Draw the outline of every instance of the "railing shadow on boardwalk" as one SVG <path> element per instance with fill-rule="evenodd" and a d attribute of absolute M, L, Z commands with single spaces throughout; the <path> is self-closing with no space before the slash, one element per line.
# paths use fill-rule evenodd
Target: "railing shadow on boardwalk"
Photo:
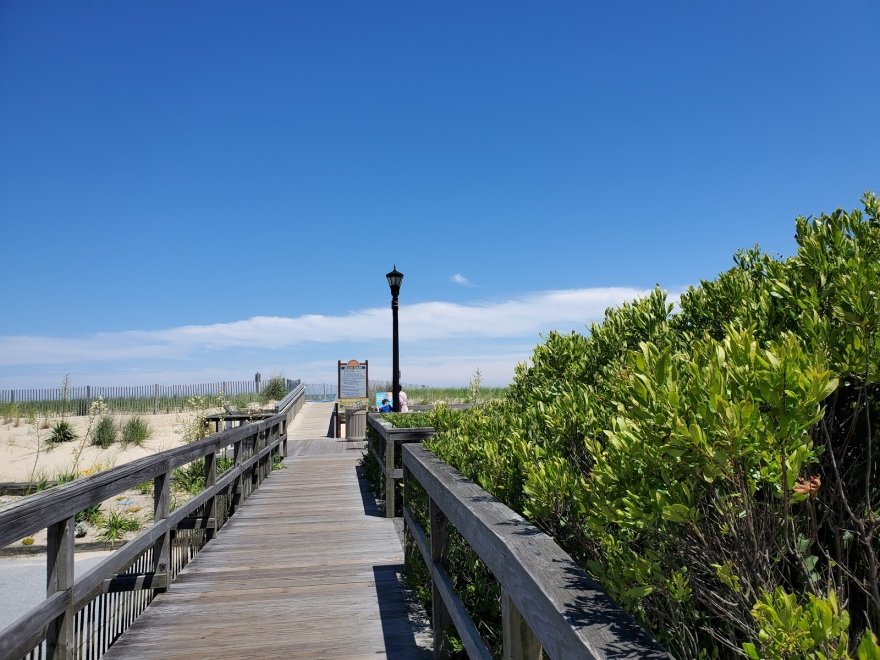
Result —
<path fill-rule="evenodd" d="M 406 589 L 401 580 L 404 568 L 403 564 L 393 565 L 374 566 L 373 570 L 385 648 L 389 658 L 396 658 L 400 657 L 425 659 L 434 657 L 432 651 L 423 644 L 418 644 L 418 639 L 432 638 L 431 626 L 423 611 Z"/>
<path fill-rule="evenodd" d="M 384 514 L 380 508 L 372 492 L 371 492 L 362 468 L 359 466 L 355 468 L 364 512 L 366 516 L 384 517 Z"/>

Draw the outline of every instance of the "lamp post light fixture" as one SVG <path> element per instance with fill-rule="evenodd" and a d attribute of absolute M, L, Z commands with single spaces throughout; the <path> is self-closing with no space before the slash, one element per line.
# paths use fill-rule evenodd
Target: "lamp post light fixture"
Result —
<path fill-rule="evenodd" d="M 392 299 L 391 303 L 393 324 L 392 397 L 392 408 L 393 412 L 400 412 L 400 397 L 399 399 L 400 384 L 399 347 L 398 324 L 398 298 L 401 285 L 404 275 L 397 270 L 395 265 L 392 271 L 387 273 L 386 277 L 391 291 Z"/>

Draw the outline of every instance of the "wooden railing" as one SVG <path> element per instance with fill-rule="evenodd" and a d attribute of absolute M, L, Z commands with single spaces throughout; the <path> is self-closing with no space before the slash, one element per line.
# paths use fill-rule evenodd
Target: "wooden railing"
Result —
<path fill-rule="evenodd" d="M 436 433 L 432 427 L 400 428 L 395 427 L 376 413 L 369 413 L 367 420 L 368 426 L 373 429 L 372 433 L 368 430 L 367 435 L 368 447 L 378 463 L 385 480 L 385 513 L 386 517 L 392 518 L 397 516 L 397 484 L 401 481 L 403 476 L 401 446 L 405 443 L 419 443 Z"/>
<path fill-rule="evenodd" d="M 661 646 L 628 614 L 618 607 L 596 583 L 548 536 L 420 445 L 410 444 L 402 447 L 405 499 L 413 480 L 419 484 L 428 496 L 430 535 L 418 524 L 404 499 L 404 516 L 407 533 L 412 538 L 431 574 L 435 657 L 445 657 L 449 653 L 445 631 L 453 624 L 470 658 L 491 658 L 490 653 L 454 588 L 447 570 L 448 525 L 452 525 L 491 571 L 501 588 L 504 658 L 541 658 L 543 653 L 557 660 L 572 658 L 670 658 Z"/>
<path fill-rule="evenodd" d="M 47 528 L 47 599 L 0 632 L 0 658 L 99 658 L 141 612 L 158 592 L 165 590 L 178 573 L 272 471 L 274 457 L 287 454 L 287 428 L 305 400 L 305 389 L 300 385 L 288 394 L 273 417 L 212 435 L 199 441 L 125 464 L 119 467 L 36 494 L 0 512 L 0 547 Z M 75 515 L 145 481 L 153 480 L 154 523 L 82 576 L 74 578 Z M 171 511 L 171 482 L 174 469 L 203 458 L 205 487 L 186 503 Z M 217 459 L 232 448 L 233 466 L 218 476 Z"/>

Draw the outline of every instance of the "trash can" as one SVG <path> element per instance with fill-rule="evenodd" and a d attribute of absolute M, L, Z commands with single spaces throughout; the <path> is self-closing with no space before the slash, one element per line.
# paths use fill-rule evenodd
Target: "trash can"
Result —
<path fill-rule="evenodd" d="M 346 410 L 346 429 L 345 434 L 347 440 L 364 440 L 366 436 L 366 425 L 367 411 L 364 409 Z"/>

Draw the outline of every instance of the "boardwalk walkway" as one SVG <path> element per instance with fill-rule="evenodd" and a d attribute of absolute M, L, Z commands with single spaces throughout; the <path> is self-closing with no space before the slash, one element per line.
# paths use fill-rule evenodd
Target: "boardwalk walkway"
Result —
<path fill-rule="evenodd" d="M 398 577 L 403 563 L 402 548 L 392 520 L 380 516 L 372 499 L 364 494 L 355 471 L 364 443 L 326 438 L 332 404 L 306 403 L 289 430 L 287 469 L 275 471 L 203 551 L 184 569 L 167 594 L 161 594 L 110 650 L 104 658 L 310 658 L 430 658 L 431 633 L 404 598 Z"/>

